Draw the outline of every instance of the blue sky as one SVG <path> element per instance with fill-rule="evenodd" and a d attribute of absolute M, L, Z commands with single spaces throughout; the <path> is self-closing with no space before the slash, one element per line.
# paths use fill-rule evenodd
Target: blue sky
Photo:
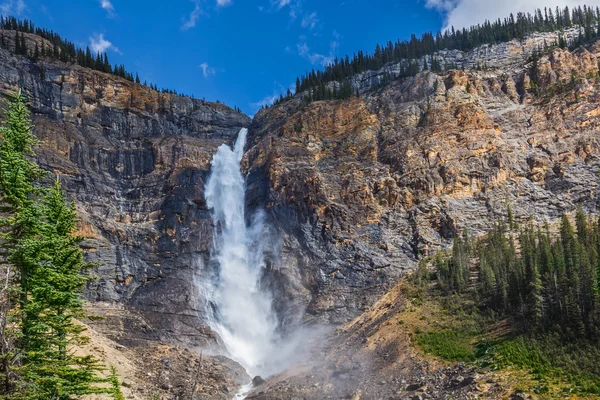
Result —
<path fill-rule="evenodd" d="M 502 16 L 512 11 L 525 10 L 547 5 L 543 0 L 514 0 L 492 3 L 484 0 L 267 0 L 21 0 L 0 0 L 0 13 L 30 18 L 39 26 L 53 30 L 79 45 L 107 51 L 112 63 L 123 63 L 132 72 L 139 72 L 141 79 L 197 97 L 221 101 L 231 106 L 237 106 L 250 115 L 294 83 L 297 76 L 312 68 L 320 68 L 335 56 L 340 57 L 361 50 L 372 51 L 377 43 L 409 38 L 411 33 L 435 32 L 448 24 L 462 25 Z M 565 0 L 559 5 L 577 3 Z M 585 2 L 594 5 L 600 0 Z"/>

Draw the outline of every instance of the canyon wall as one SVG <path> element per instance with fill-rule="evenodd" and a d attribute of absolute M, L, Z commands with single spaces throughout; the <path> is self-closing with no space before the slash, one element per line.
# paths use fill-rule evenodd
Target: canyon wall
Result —
<path fill-rule="evenodd" d="M 600 168 L 598 127 L 600 123 L 598 64 L 600 44 L 574 50 L 554 48 L 543 55 L 535 68 L 527 63 L 498 62 L 495 68 L 438 73 L 424 72 L 344 101 L 320 101 L 306 105 L 299 97 L 258 113 L 250 127 L 250 145 L 246 156 L 249 206 L 257 204 L 267 208 L 282 250 L 272 256 L 267 280 L 276 290 L 277 305 L 284 321 L 293 322 L 298 309 L 308 311 L 304 321 L 343 324 L 367 308 L 407 271 L 413 269 L 420 258 L 450 245 L 454 236 L 466 230 L 473 235 L 483 235 L 498 219 L 506 216 L 509 205 L 521 223 L 531 218 L 539 222 L 557 220 L 563 212 L 572 212 L 579 204 L 596 211 Z"/>
<path fill-rule="evenodd" d="M 275 293 L 275 306 L 284 327 L 302 323 L 344 323 L 368 308 L 422 257 L 450 245 L 453 236 L 465 230 L 479 236 L 510 206 L 520 220 L 552 221 L 581 204 L 595 210 L 598 193 L 598 114 L 598 59 L 600 44 L 572 51 L 554 48 L 542 56 L 535 71 L 527 60 L 542 42 L 552 43 L 551 34 L 537 34 L 519 41 L 485 47 L 487 69 L 433 73 L 427 71 L 374 90 L 385 70 L 361 74 L 352 79 L 362 96 L 343 101 L 324 101 L 305 104 L 300 96 L 260 112 L 252 119 L 223 105 L 159 92 L 114 76 L 65 63 L 29 60 L 0 49 L 0 92 L 5 95 L 21 87 L 31 102 L 36 134 L 42 142 L 37 156 L 43 167 L 60 175 L 71 198 L 77 202 L 81 232 L 90 261 L 99 263 L 86 293 L 95 311 L 107 318 L 96 326 L 119 341 L 135 344 L 150 340 L 168 340 L 191 346 L 205 344 L 214 336 L 202 322 L 204 308 L 201 293 L 212 244 L 212 221 L 204 200 L 204 183 L 210 170 L 210 159 L 220 144 L 231 144 L 241 127 L 249 127 L 249 142 L 243 164 L 247 177 L 247 209 L 265 208 L 271 228 L 266 275 L 262 283 Z M 458 60 L 479 60 L 483 47 L 468 53 L 445 52 Z M 29 46 L 41 39 L 28 34 Z"/>
<path fill-rule="evenodd" d="M 118 77 L 78 66 L 46 61 L 34 62 L 24 57 L 18 57 L 5 50 L 0 50 L 0 93 L 5 96 L 21 88 L 31 105 L 35 133 L 40 141 L 37 157 L 42 167 L 61 177 L 70 198 L 76 201 L 80 222 L 80 232 L 85 238 L 84 246 L 90 261 L 97 264 L 92 273 L 99 278 L 87 286 L 86 297 L 93 302 L 93 312 L 107 317 L 97 325 L 100 329 L 124 341 L 159 339 L 182 342 L 190 345 L 203 344 L 211 334 L 202 322 L 203 306 L 197 284 L 203 284 L 203 267 L 207 265 L 212 244 L 212 221 L 204 201 L 204 183 L 210 171 L 210 161 L 219 144 L 232 143 L 241 128 L 250 124 L 249 117 L 224 105 L 158 92 Z M 42 38 L 27 34 L 29 47 Z M 4 31 L 5 38 L 12 32 Z"/>

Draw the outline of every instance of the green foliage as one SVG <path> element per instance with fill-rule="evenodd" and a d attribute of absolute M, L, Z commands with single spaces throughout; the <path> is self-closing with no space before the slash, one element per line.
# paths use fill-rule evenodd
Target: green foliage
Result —
<path fill-rule="evenodd" d="M 421 346 L 425 352 L 438 356 L 450 361 L 474 361 L 476 357 L 475 347 L 473 343 L 475 335 L 471 332 L 461 331 L 457 330 L 446 329 L 444 330 L 426 332 L 416 335 L 416 343 Z"/>
<path fill-rule="evenodd" d="M 508 226 L 500 220 L 491 232 L 473 248 L 466 239 L 456 239 L 451 257 L 439 255 L 435 260 L 440 287 L 448 291 L 462 291 L 468 283 L 470 262 L 475 261 L 477 291 L 484 310 L 500 316 L 513 316 L 523 319 L 531 330 L 559 330 L 566 336 L 598 338 L 600 317 L 598 308 L 600 231 L 598 223 L 590 220 L 580 207 L 576 217 L 577 234 L 566 215 L 561 220 L 559 237 L 551 237 L 548 226 L 544 230 L 534 227 L 532 222 L 519 228 L 514 221 L 514 215 L 508 208 Z"/>
<path fill-rule="evenodd" d="M 121 390 L 121 385 L 119 381 L 119 377 L 117 372 L 115 368 L 111 367 L 109 379 L 110 385 L 111 383 L 110 393 L 111 397 L 115 400 L 125 400 L 125 398 L 122 393 Z"/>
<path fill-rule="evenodd" d="M 527 370 L 539 380 L 547 381 L 555 379 L 572 385 L 571 391 L 583 393 L 600 393 L 600 351 L 595 343 L 584 340 L 574 342 L 565 341 L 557 334 L 545 334 L 538 337 L 523 335 L 502 338 L 492 343 L 484 341 L 478 344 L 479 353 L 488 365 L 496 369 L 502 369 L 508 367 L 517 367 Z"/>
<path fill-rule="evenodd" d="M 470 240 L 467 232 L 465 231 L 462 238 L 458 237 L 455 238 L 451 256 L 448 258 L 441 256 L 436 257 L 435 260 L 439 285 L 447 291 L 455 291 L 459 292 L 465 289 L 469 282 L 470 271 L 469 266 L 471 259 L 471 254 L 472 250 Z"/>
<path fill-rule="evenodd" d="M 44 173 L 30 158 L 37 143 L 33 135 L 31 122 L 24 98 L 20 92 L 10 101 L 1 130 L 2 138 L 0 145 L 0 189 L 6 217 L 2 219 L 4 245 L 8 263 L 15 273 L 7 278 L 15 294 L 7 299 L 11 306 L 9 317 L 17 339 L 13 348 L 2 348 L 2 377 L 5 381 L 3 391 L 15 399 L 54 399 L 67 400 L 84 394 L 108 393 L 102 385 L 106 380 L 99 375 L 103 368 L 93 356 L 76 356 L 73 349 L 87 340 L 82 335 L 84 328 L 73 319 L 84 316 L 81 293 L 88 279 L 80 273 L 90 266 L 85 263 L 83 252 L 79 246 L 82 239 L 75 235 L 76 225 L 75 204 L 67 203 L 59 179 L 49 188 L 42 187 L 39 182 Z"/>
<path fill-rule="evenodd" d="M 573 392 L 600 393 L 600 311 L 599 307 L 600 277 L 600 221 L 587 215 L 580 206 L 575 215 L 575 225 L 567 215 L 562 216 L 557 234 L 552 234 L 548 224 L 536 227 L 532 221 L 517 227 L 512 211 L 508 208 L 508 225 L 500 219 L 487 236 L 474 243 L 465 239 L 456 239 L 452 253 L 440 253 L 431 259 L 437 274 L 439 286 L 446 295 L 436 299 L 455 322 L 420 334 L 416 339 L 424 350 L 452 361 L 477 359 L 480 363 L 497 368 L 512 366 L 526 369 L 541 379 L 555 378 L 563 382 L 568 382 Z M 468 327 L 477 322 L 484 333 L 486 328 L 503 320 L 511 321 L 512 332 L 490 339 Z M 475 276 L 474 285 L 464 286 L 460 269 L 450 265 L 470 265 L 471 276 Z M 419 282 L 424 275 L 421 266 L 412 281 Z M 541 384 L 534 389 L 538 393 L 549 391 L 547 385 Z"/>

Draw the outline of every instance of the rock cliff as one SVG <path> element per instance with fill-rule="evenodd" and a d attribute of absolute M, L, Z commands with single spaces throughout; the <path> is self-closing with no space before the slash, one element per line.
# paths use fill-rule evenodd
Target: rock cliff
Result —
<path fill-rule="evenodd" d="M 246 161 L 249 173 L 248 200 L 266 206 L 281 242 L 281 252 L 271 259 L 270 279 L 275 282 L 277 305 L 284 321 L 293 321 L 296 310 L 307 310 L 306 320 L 339 323 L 348 321 L 374 302 L 398 277 L 415 266 L 419 257 L 449 245 L 454 235 L 466 229 L 475 235 L 483 234 L 510 206 L 519 219 L 553 220 L 580 204 L 594 210 L 598 199 L 599 161 L 598 57 L 600 48 L 598 44 L 573 51 L 557 48 L 545 52 L 537 64 L 498 62 L 499 67 L 483 70 L 451 71 L 438 74 L 424 72 L 346 101 L 322 101 L 307 105 L 297 98 L 260 113 L 254 118 Z"/>
<path fill-rule="evenodd" d="M 400 66 L 388 65 L 381 71 L 365 73 L 352 78 L 361 95 L 347 100 L 304 103 L 300 96 L 258 113 L 254 120 L 221 104 L 161 93 L 117 77 L 60 62 L 34 61 L 0 50 L 0 92 L 4 95 L 21 87 L 31 102 L 36 133 L 41 142 L 37 157 L 43 167 L 60 175 L 80 214 L 80 229 L 90 261 L 99 263 L 94 272 L 99 278 L 86 291 L 94 312 L 107 317 L 94 327 L 122 345 L 145 344 L 147 340 L 174 342 L 187 346 L 206 345 L 213 335 L 202 322 L 204 307 L 201 294 L 212 241 L 212 224 L 203 193 L 212 155 L 220 144 L 231 144 L 241 127 L 249 127 L 249 142 L 243 164 L 247 177 L 247 208 L 265 208 L 272 234 L 263 284 L 274 292 L 275 304 L 283 328 L 302 323 L 347 323 L 370 307 L 418 262 L 419 258 L 449 245 L 454 235 L 466 229 L 480 235 L 510 206 L 519 219 L 553 220 L 580 204 L 596 210 L 600 165 L 598 60 L 600 43 L 573 51 L 556 48 L 544 52 L 535 64 L 529 61 L 531 53 L 551 37 L 544 34 L 504 44 L 477 49 L 470 53 L 444 52 L 437 55 L 450 64 L 462 59 L 467 71 L 424 72 L 375 90 L 383 75 Z M 468 69 L 483 58 L 488 68 L 482 70 Z M 40 38 L 27 36 L 30 45 Z"/>
<path fill-rule="evenodd" d="M 204 343 L 209 333 L 202 324 L 203 306 L 195 282 L 202 283 L 202 265 L 206 264 L 212 244 L 212 221 L 204 203 L 204 181 L 210 170 L 210 158 L 220 144 L 232 142 L 240 129 L 251 123 L 248 117 L 221 104 L 161 93 L 115 76 L 64 63 L 45 61 L 34 62 L 24 57 L 17 57 L 5 50 L 0 50 L 0 93 L 5 95 L 21 88 L 31 103 L 35 132 L 41 142 L 37 157 L 43 167 L 61 176 L 69 195 L 76 201 L 84 243 L 90 261 L 99 263 L 93 273 L 100 278 L 89 285 L 86 295 L 95 305 L 96 311 L 108 317 L 99 326 L 116 337 L 127 331 L 121 340 L 164 339 L 192 344 Z M 32 46 L 39 37 L 27 35 L 27 43 Z M 10 37 L 10 30 L 3 35 Z"/>

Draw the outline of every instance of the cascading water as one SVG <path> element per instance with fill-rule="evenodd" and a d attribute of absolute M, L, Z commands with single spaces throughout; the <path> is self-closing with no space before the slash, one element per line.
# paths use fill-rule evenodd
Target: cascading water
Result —
<path fill-rule="evenodd" d="M 241 129 L 233 150 L 228 145 L 222 145 L 212 159 L 212 172 L 205 189 L 207 205 L 212 212 L 215 227 L 212 260 L 215 267 L 215 275 L 210 289 L 207 294 L 209 309 L 209 323 L 212 329 L 219 334 L 231 358 L 240 363 L 251 376 L 260 375 L 266 376 L 275 372 L 276 357 L 274 357 L 278 339 L 277 330 L 277 319 L 273 310 L 271 296 L 260 289 L 260 281 L 264 266 L 265 229 L 264 213 L 259 212 L 247 224 L 245 213 L 245 180 L 240 170 L 240 164 L 243 157 L 248 129 Z"/>

